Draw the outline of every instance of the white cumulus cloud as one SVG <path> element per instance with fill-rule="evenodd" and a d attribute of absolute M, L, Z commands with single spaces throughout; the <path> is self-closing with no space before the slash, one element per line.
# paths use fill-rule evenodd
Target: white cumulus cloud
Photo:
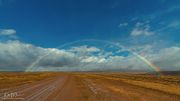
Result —
<path fill-rule="evenodd" d="M 9 41 L 5 42 L 0 42 L 0 70 L 25 70 L 30 66 L 36 61 L 38 62 L 34 65 L 33 70 L 46 70 L 70 70 L 68 71 L 75 70 L 87 71 L 96 70 L 147 70 L 149 69 L 147 65 L 147 64 L 140 60 L 135 56 L 131 54 L 127 56 L 120 55 L 110 54 L 104 50 L 91 46 L 78 46 L 67 49 L 48 48 L 44 48 L 32 45 L 32 44 L 23 43 L 19 41 Z M 162 69 L 167 70 L 180 70 L 179 65 L 180 67 L 180 61 L 179 63 L 180 57 L 180 47 L 168 47 L 170 48 L 165 48 L 161 49 L 157 52 L 147 52 L 144 55 L 150 62 L 158 66 Z M 94 54 L 95 51 L 98 54 Z"/>
<path fill-rule="evenodd" d="M 128 23 L 126 21 L 125 23 L 121 23 L 117 26 L 120 27 L 124 27 L 128 26 Z"/>
<path fill-rule="evenodd" d="M 8 36 L 13 35 L 17 34 L 16 33 L 16 30 L 12 29 L 0 29 L 0 35 Z"/>
<path fill-rule="evenodd" d="M 155 34 L 154 33 L 154 32 L 150 30 L 150 26 L 147 24 L 142 23 L 138 22 L 139 23 L 136 23 L 135 27 L 133 29 L 130 34 L 132 36 L 138 36 L 143 35 L 147 36 Z"/>

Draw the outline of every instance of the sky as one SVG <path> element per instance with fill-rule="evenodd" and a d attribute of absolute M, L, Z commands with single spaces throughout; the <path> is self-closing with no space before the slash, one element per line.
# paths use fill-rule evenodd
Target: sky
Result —
<path fill-rule="evenodd" d="M 0 71 L 25 70 L 53 70 L 57 71 L 68 70 L 70 71 L 75 70 L 81 71 L 100 70 L 104 70 L 108 71 L 113 70 L 118 70 L 122 71 L 127 70 L 157 70 L 154 68 L 158 68 L 161 70 L 180 70 L 180 4 L 180 0 L 104 0 L 37 0 L 0 0 Z M 155 64 L 155 67 L 151 66 Z"/>

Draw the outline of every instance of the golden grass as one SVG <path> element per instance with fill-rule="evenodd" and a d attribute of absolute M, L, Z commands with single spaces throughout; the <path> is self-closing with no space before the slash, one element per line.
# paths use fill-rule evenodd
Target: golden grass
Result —
<path fill-rule="evenodd" d="M 39 72 L 35 73 L 31 73 L 19 72 L 10 72 L 12 73 L 8 72 L 1 72 L 0 75 L 0 89 L 10 88 L 13 87 L 26 84 L 31 83 L 42 80 L 46 78 L 49 78 L 57 75 L 57 73 L 52 73 L 46 72 L 42 73 L 44 72 L 40 73 L 42 72 L 38 73 Z"/>
<path fill-rule="evenodd" d="M 180 75 L 164 75 L 160 76 L 160 77 L 156 75 L 144 74 L 138 74 L 122 73 L 99 73 L 98 74 L 94 74 L 94 75 L 91 74 L 87 74 L 86 77 L 92 77 L 100 79 L 106 79 L 119 81 L 134 85 L 139 86 L 146 88 L 160 91 L 165 92 L 171 94 L 180 95 Z"/>
<path fill-rule="evenodd" d="M 175 85 L 171 84 L 167 85 L 164 84 L 151 82 L 137 81 L 124 79 L 120 79 L 123 80 L 123 81 L 134 85 L 141 86 L 147 88 L 158 90 L 173 94 L 180 95 L 180 85 Z"/>
<path fill-rule="evenodd" d="M 71 73 L 82 78 L 87 78 L 92 77 L 98 79 L 103 79 L 114 80 L 123 82 L 134 85 L 139 86 L 150 89 L 152 89 L 172 94 L 180 95 L 180 75 L 164 75 L 159 77 L 155 75 L 145 74 L 139 74 L 121 73 Z M 18 73 L 12 72 L 14 73 L 7 73 L 3 72 L 1 73 L 0 74 L 0 89 L 4 89 L 5 88 L 18 86 L 26 84 L 31 83 L 45 79 L 54 77 L 59 75 L 63 73 L 49 72 L 44 72 L 30 73 L 16 72 Z"/>

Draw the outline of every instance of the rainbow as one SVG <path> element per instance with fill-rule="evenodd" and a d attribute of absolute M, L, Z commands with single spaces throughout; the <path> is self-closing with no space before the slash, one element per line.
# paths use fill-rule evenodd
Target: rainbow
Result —
<path fill-rule="evenodd" d="M 88 39 L 84 40 L 80 40 L 64 44 L 58 47 L 55 48 L 62 48 L 66 46 L 78 43 L 87 42 L 100 42 L 116 46 L 116 47 L 124 49 L 128 51 L 133 54 L 133 55 L 137 57 L 137 59 L 138 59 L 144 63 L 148 65 L 148 67 L 154 71 L 159 75 L 161 75 L 161 71 L 159 67 L 149 61 L 144 57 L 138 54 L 127 48 L 126 48 L 123 46 L 119 44 L 114 43 L 114 42 L 102 40 L 92 39 Z M 24 71 L 29 72 L 33 71 L 33 70 L 38 62 L 46 56 L 47 56 L 51 53 L 48 53 L 40 57 L 36 60 Z"/>
<path fill-rule="evenodd" d="M 140 60 L 147 64 L 148 66 L 149 67 L 155 71 L 156 71 L 156 73 L 160 76 L 161 75 L 161 71 L 159 67 L 149 61 L 144 57 L 140 55 L 136 54 L 138 53 L 132 52 L 132 54 L 133 54 Z"/>

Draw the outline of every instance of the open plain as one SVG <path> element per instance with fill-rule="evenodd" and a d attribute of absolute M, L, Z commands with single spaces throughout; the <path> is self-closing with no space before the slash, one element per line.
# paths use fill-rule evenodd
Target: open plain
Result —
<path fill-rule="evenodd" d="M 0 101 L 180 101 L 180 77 L 179 73 L 175 74 L 168 73 L 163 75 L 150 74 L 142 73 L 121 73 L 91 72 L 39 72 L 35 73 L 11 72 L 13 73 L 7 72 L 0 72 Z"/>

